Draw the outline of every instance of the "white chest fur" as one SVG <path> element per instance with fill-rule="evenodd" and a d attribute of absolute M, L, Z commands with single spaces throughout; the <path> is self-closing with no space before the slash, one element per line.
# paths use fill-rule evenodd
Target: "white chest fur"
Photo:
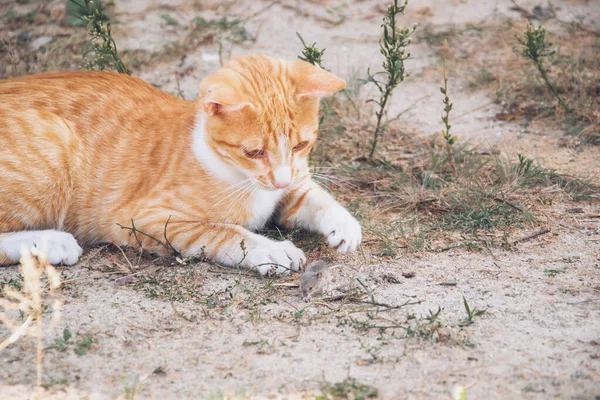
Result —
<path fill-rule="evenodd" d="M 284 190 L 269 191 L 267 190 L 258 189 L 254 195 L 252 206 L 252 217 L 246 222 L 246 228 L 253 230 L 262 229 L 274 213 L 276 207 L 284 194 Z"/>

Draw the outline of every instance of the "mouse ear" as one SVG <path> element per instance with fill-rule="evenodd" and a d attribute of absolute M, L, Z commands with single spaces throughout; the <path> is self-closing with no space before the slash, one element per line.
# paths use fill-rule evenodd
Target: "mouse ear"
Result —
<path fill-rule="evenodd" d="M 323 273 L 322 272 L 318 272 L 317 274 L 317 278 L 320 280 L 322 277 Z"/>

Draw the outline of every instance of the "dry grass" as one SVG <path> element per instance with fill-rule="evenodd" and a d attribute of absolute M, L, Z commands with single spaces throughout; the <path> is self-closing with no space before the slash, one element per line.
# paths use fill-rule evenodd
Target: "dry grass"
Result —
<path fill-rule="evenodd" d="M 389 124 L 377 160 L 369 161 L 366 150 L 371 127 L 353 105 L 361 103 L 360 89 L 351 87 L 326 103 L 322 113 L 321 142 L 312 158 L 323 184 L 342 194 L 346 201 L 357 206 L 356 210 L 363 218 L 363 223 L 368 234 L 366 244 L 378 244 L 380 255 L 395 256 L 403 249 L 414 251 L 424 249 L 438 251 L 461 246 L 478 249 L 500 246 L 511 247 L 512 237 L 517 231 L 541 224 L 554 217 L 552 204 L 582 200 L 598 201 L 600 190 L 589 182 L 544 168 L 535 161 L 525 156 L 510 158 L 496 150 L 482 150 L 468 143 L 458 142 L 448 150 L 447 142 L 439 135 L 427 137 L 399 120 Z"/>
<path fill-rule="evenodd" d="M 5 311 L 0 314 L 0 321 L 14 332 L 0 344 L 0 352 L 7 347 L 14 344 L 23 337 L 33 337 L 36 341 L 36 365 L 37 369 L 36 384 L 37 399 L 41 397 L 43 370 L 43 315 L 51 309 L 53 325 L 60 317 L 61 302 L 53 297 L 54 293 L 61 285 L 60 273 L 42 257 L 35 258 L 28 252 L 24 252 L 21 259 L 20 268 L 22 278 L 22 284 L 4 285 L 3 290 L 3 298 L 0 298 L 0 305 Z M 21 314 L 21 318 L 26 317 L 23 322 L 18 321 L 17 314 Z M 44 283 L 44 273 L 46 278 Z"/>
<path fill-rule="evenodd" d="M 320 171 L 328 171 L 330 176 L 323 177 L 324 185 L 334 186 L 350 203 L 358 206 L 367 234 L 366 244 L 379 244 L 380 255 L 395 256 L 403 249 L 439 251 L 461 246 L 477 249 L 499 246 L 510 248 L 515 242 L 511 238 L 517 231 L 540 225 L 557 216 L 554 204 L 575 201 L 598 201 L 600 189 L 589 182 L 572 176 L 561 175 L 524 156 L 509 158 L 496 149 L 484 151 L 461 141 L 451 147 L 437 135 L 429 137 L 400 121 L 389 122 L 378 160 L 369 160 L 366 149 L 373 126 L 365 115 L 373 114 L 371 110 L 360 109 L 355 105 L 364 103 L 359 86 L 352 86 L 324 104 L 321 123 L 322 142 L 313 158 Z M 445 39 L 450 41 L 451 52 L 448 58 L 448 68 L 457 79 L 469 80 L 471 89 L 486 89 L 495 94 L 495 101 L 502 103 L 506 111 L 495 117 L 502 120 L 526 119 L 559 126 L 577 142 L 600 143 L 600 74 L 600 59 L 597 39 L 587 32 L 553 25 L 551 40 L 560 45 L 550 72 L 551 79 L 562 97 L 576 108 L 574 113 L 565 113 L 531 65 L 513 50 L 517 42 L 513 35 L 525 29 L 525 23 L 507 20 L 459 27 L 452 25 L 438 27 L 426 26 L 416 34 L 416 41 L 426 43 L 440 53 Z M 444 61 L 441 66 L 445 72 L 446 65 Z"/>

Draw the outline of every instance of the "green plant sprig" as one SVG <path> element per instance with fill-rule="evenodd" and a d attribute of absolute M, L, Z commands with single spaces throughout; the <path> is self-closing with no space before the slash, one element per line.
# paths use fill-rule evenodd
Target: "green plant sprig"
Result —
<path fill-rule="evenodd" d="M 563 109 L 569 113 L 574 111 L 559 95 L 555 88 L 550 81 L 548 74 L 549 70 L 544 63 L 545 58 L 549 59 L 555 54 L 555 50 L 551 49 L 552 44 L 546 42 L 545 36 L 546 32 L 545 27 L 541 25 L 536 29 L 529 21 L 523 38 L 516 34 L 515 36 L 519 43 L 523 46 L 520 50 L 521 55 L 525 58 L 530 60 L 535 66 L 546 85 L 556 98 Z"/>
<path fill-rule="evenodd" d="M 446 65 L 447 52 L 448 50 L 447 40 L 444 40 L 444 44 L 442 57 L 444 86 L 439 89 L 444 96 L 443 100 L 444 108 L 444 114 L 441 118 L 446 129 L 443 128 L 441 133 L 443 138 L 446 142 L 446 147 L 448 155 L 448 160 L 455 174 L 457 171 L 454 159 L 452 146 L 457 142 L 457 136 L 452 136 L 450 132 L 451 126 L 449 122 L 449 116 L 453 106 L 448 95 L 448 81 Z"/>
<path fill-rule="evenodd" d="M 378 139 L 383 129 L 382 121 L 384 116 L 389 99 L 397 85 L 410 75 L 406 72 L 404 62 L 412 55 L 404 49 L 411 43 L 410 36 L 415 32 L 417 25 L 415 24 L 412 28 L 402 29 L 398 29 L 396 23 L 396 17 L 400 14 L 404 14 L 405 9 L 408 4 L 408 0 L 405 0 L 403 5 L 398 6 L 398 0 L 394 0 L 388 7 L 387 13 L 384 17 L 382 26 L 383 30 L 383 37 L 380 41 L 380 52 L 385 58 L 383 65 L 383 71 L 372 74 L 368 70 L 368 75 L 364 82 L 365 84 L 372 83 L 376 86 L 380 93 L 380 99 L 376 102 L 379 108 L 376 112 L 377 121 L 369 153 L 369 159 L 372 159 L 376 149 Z M 375 78 L 379 75 L 384 75 L 385 77 L 382 81 Z"/>
<path fill-rule="evenodd" d="M 485 314 L 487 310 L 480 310 L 476 308 L 471 308 L 467 301 L 465 297 L 463 295 L 463 304 L 465 308 L 466 314 L 467 312 L 467 318 L 460 323 L 459 322 L 459 326 L 466 326 L 470 325 L 474 323 L 474 318 L 477 317 L 481 316 Z"/>
<path fill-rule="evenodd" d="M 69 0 L 70 3 L 75 5 L 79 8 L 75 16 L 82 20 L 86 25 L 91 38 L 84 45 L 83 57 L 87 60 L 86 69 L 94 69 L 103 70 L 108 66 L 112 65 L 117 72 L 130 75 L 131 71 L 124 63 L 118 54 L 116 43 L 112 36 L 112 28 L 104 8 L 98 0 Z M 88 58 L 91 53 L 95 57 L 91 60 Z"/>
<path fill-rule="evenodd" d="M 299 59 L 310 63 L 319 67 L 324 68 L 322 65 L 322 57 L 326 49 L 320 49 L 316 46 L 316 42 L 309 45 L 306 44 L 302 36 L 296 31 L 296 34 L 303 46 L 302 55 L 298 57 Z"/>
<path fill-rule="evenodd" d="M 54 344 L 45 349 L 54 349 L 61 352 L 64 352 L 70 348 L 72 348 L 75 353 L 80 356 L 85 355 L 90 349 L 93 343 L 93 339 L 87 335 L 81 335 L 77 332 L 77 339 L 72 341 L 73 335 L 69 329 L 70 328 L 64 328 L 62 336 L 58 338 L 54 339 Z"/>

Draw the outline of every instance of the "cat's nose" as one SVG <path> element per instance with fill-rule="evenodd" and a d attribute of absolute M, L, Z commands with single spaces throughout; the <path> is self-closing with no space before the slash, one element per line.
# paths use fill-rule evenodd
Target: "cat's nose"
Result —
<path fill-rule="evenodd" d="M 283 166 L 274 170 L 273 173 L 274 178 L 273 181 L 274 186 L 278 188 L 284 188 L 288 186 L 291 182 L 292 178 L 292 170 L 290 166 Z"/>

